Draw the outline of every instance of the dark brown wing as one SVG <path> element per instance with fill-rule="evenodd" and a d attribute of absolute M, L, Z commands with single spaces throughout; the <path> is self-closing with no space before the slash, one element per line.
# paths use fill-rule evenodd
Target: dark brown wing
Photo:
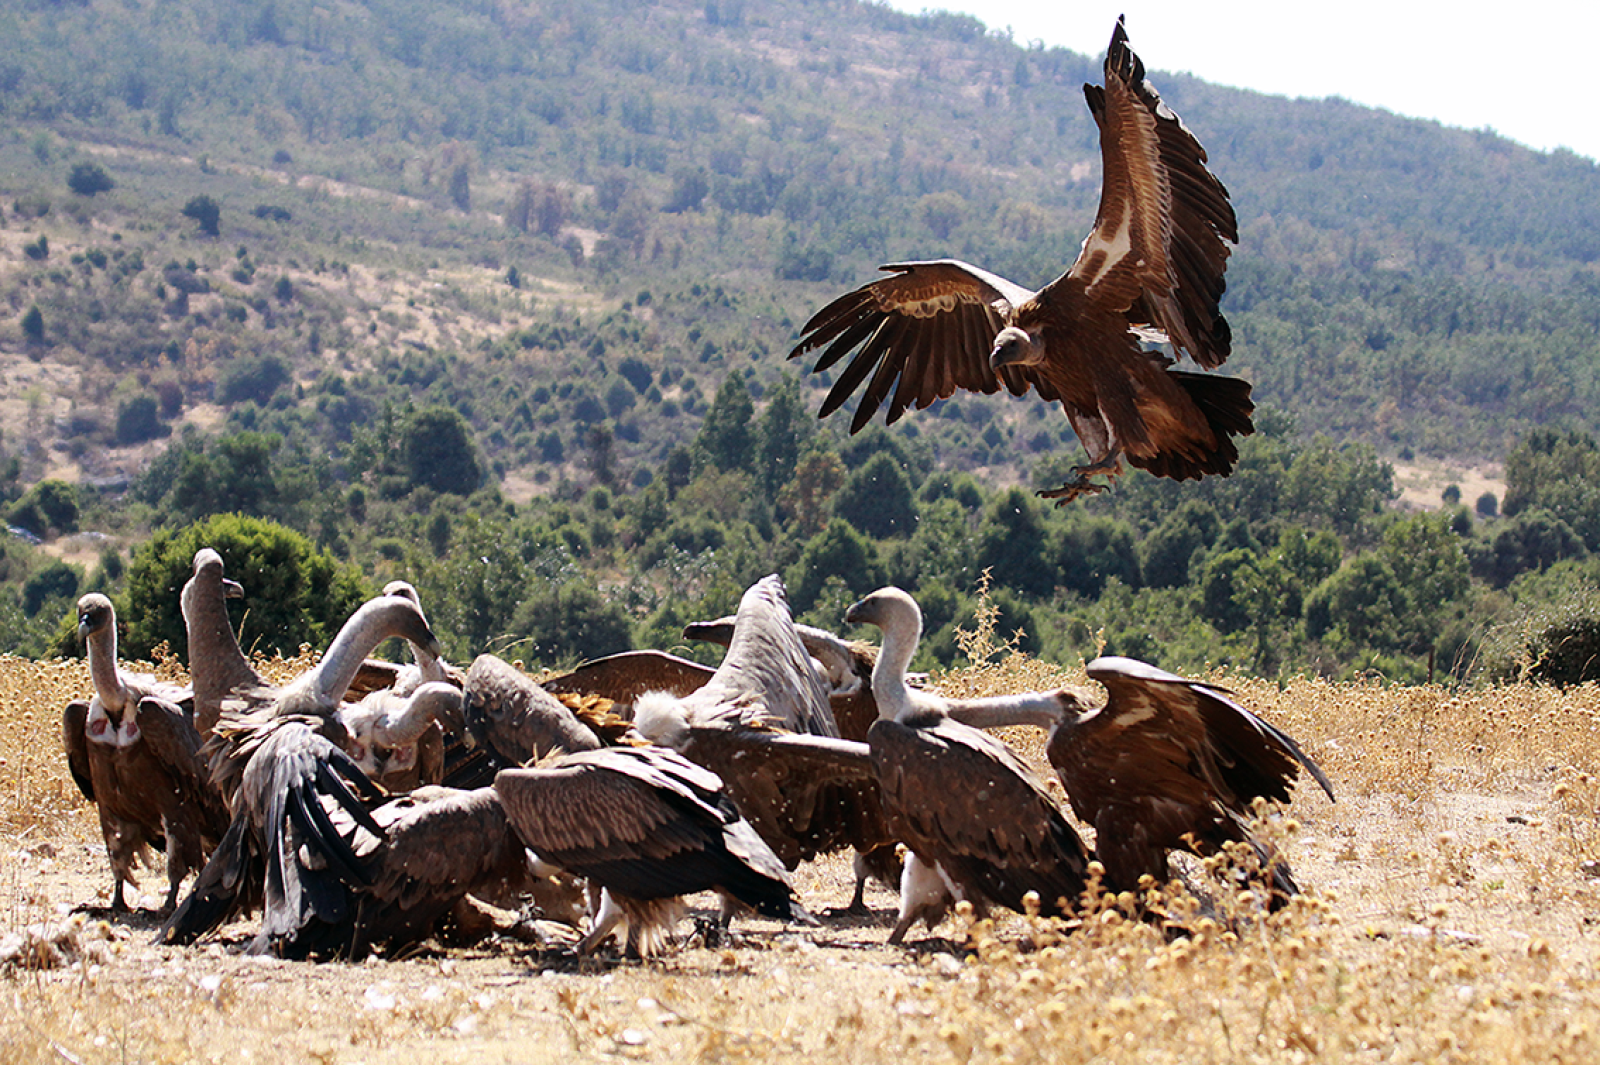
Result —
<path fill-rule="evenodd" d="M 660 899 L 719 887 L 767 915 L 786 919 L 794 914 L 794 901 L 780 862 L 733 808 L 715 775 L 665 748 L 605 748 L 568 756 L 545 768 L 502 771 L 494 785 L 517 836 L 541 858 L 602 885 L 613 893 L 636 899 Z"/>
<path fill-rule="evenodd" d="M 1119 727 L 1130 733 L 1120 744 L 1151 754 L 1163 748 L 1168 762 L 1202 778 L 1218 801 L 1245 816 L 1256 796 L 1286 803 L 1300 767 L 1304 767 L 1332 799 L 1332 787 L 1324 773 L 1293 739 L 1231 699 L 1224 689 L 1199 681 L 1189 680 L 1132 659 L 1106 655 L 1088 664 L 1088 676 L 1106 686 L 1109 696 L 1102 736 Z M 1099 741 L 1103 749 L 1111 745 L 1109 738 Z"/>
<path fill-rule="evenodd" d="M 515 766 L 544 756 L 554 749 L 570 752 L 600 747 L 598 739 L 557 698 L 515 667 L 493 655 L 480 655 L 468 670 L 462 704 L 467 726 L 479 743 L 491 750 L 504 766 Z"/>
<path fill-rule="evenodd" d="M 723 779 L 736 807 L 787 868 L 794 869 L 800 862 L 848 846 L 866 850 L 896 841 L 886 825 L 867 745 L 841 739 L 754 728 L 693 728 L 681 751 L 693 761 L 710 769 Z"/>
<path fill-rule="evenodd" d="M 603 696 L 619 704 L 628 704 L 647 691 L 665 691 L 682 698 L 696 691 L 710 679 L 714 671 L 708 667 L 661 651 L 643 650 L 626 652 L 592 660 L 563 675 L 545 681 L 540 685 L 547 691 L 559 694 L 590 694 Z"/>
<path fill-rule="evenodd" d="M 999 740 L 956 722 L 929 715 L 902 723 L 885 719 L 871 726 L 869 742 L 891 830 L 924 860 L 937 864 L 960 885 L 992 901 L 1020 911 L 1025 893 L 1035 891 L 1046 911 L 1057 911 L 1059 899 L 1074 903 L 1085 886 L 1089 856 L 1080 839 L 1047 791 Z"/>
<path fill-rule="evenodd" d="M 1103 167 L 1102 197 L 1095 224 L 1075 262 L 1064 277 L 1080 284 L 1090 305 L 1122 314 L 1130 326 L 1153 328 L 1168 337 L 1176 349 L 1210 370 L 1226 360 L 1232 343 L 1228 324 L 1219 311 L 1230 244 L 1237 243 L 1237 222 L 1224 185 L 1207 169 L 1204 148 L 1145 80 L 1144 66 L 1128 44 L 1123 22 L 1119 17 L 1105 61 L 1105 87 L 1084 86 L 1088 104 L 1100 130 Z M 1049 304 L 1059 282 L 1040 292 L 1040 303 Z"/>
<path fill-rule="evenodd" d="M 231 818 L 220 792 L 211 782 L 209 769 L 200 752 L 204 741 L 195 728 L 192 714 L 174 704 L 153 696 L 146 696 L 138 705 L 136 720 L 147 749 L 169 776 L 183 811 L 195 818 L 203 837 L 213 846 L 226 832 Z"/>
<path fill-rule="evenodd" d="M 95 798 L 89 760 L 86 727 L 89 703 L 83 700 L 72 700 L 66 705 L 63 715 L 63 742 L 70 774 L 82 794 L 92 802 Z"/>
<path fill-rule="evenodd" d="M 441 909 L 486 881 L 514 876 L 525 869 L 523 844 L 511 828 L 498 797 L 491 788 L 462 791 L 425 787 L 406 799 L 396 800 L 394 816 L 386 816 L 382 807 L 373 816 L 386 827 L 385 841 L 374 857 L 375 877 L 370 893 L 374 897 L 408 910 L 420 906 Z"/>
<path fill-rule="evenodd" d="M 836 410 L 871 376 L 851 421 L 852 434 L 867 424 L 885 399 L 891 400 L 885 423 L 894 423 L 908 407 L 922 408 L 961 389 L 986 394 L 997 392 L 1003 380 L 988 364 L 996 333 L 1008 323 L 1015 308 L 1033 295 L 1028 289 L 964 262 L 949 259 L 885 265 L 891 274 L 837 298 L 814 315 L 804 326 L 801 339 L 788 357 L 792 359 L 826 345 L 812 372 L 827 370 L 859 346 L 857 353 L 835 382 L 818 413 L 824 417 Z M 1022 395 L 1028 384 L 1008 370 L 1003 381 L 1012 393 Z"/>

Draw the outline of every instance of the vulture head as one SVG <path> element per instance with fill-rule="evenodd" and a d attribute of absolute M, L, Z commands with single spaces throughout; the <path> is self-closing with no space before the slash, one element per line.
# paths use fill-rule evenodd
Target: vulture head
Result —
<path fill-rule="evenodd" d="M 77 605 L 77 633 L 80 641 L 87 641 L 91 636 L 114 626 L 115 616 L 113 605 L 109 598 L 100 593 L 89 593 L 80 598 Z"/>
<path fill-rule="evenodd" d="M 989 359 L 990 367 L 997 372 L 1006 367 L 1025 367 L 1043 364 L 1047 358 L 1046 347 L 1040 340 L 1028 332 L 1016 326 L 1007 326 L 997 334 Z"/>

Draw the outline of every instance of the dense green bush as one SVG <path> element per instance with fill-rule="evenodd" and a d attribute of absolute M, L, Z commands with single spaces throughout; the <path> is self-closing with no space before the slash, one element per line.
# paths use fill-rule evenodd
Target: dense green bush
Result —
<path fill-rule="evenodd" d="M 227 576 L 243 585 L 245 597 L 230 608 L 239 610 L 239 641 L 247 651 L 293 656 L 303 644 L 322 649 L 368 593 L 358 572 L 313 547 L 306 537 L 271 521 L 232 514 L 222 514 L 179 529 L 159 532 L 136 551 L 127 571 L 126 652 L 129 657 L 148 657 L 155 645 L 165 642 L 182 660 L 187 661 L 187 638 L 179 604 L 179 593 L 193 573 L 193 556 L 202 547 L 211 547 L 223 557 Z"/>

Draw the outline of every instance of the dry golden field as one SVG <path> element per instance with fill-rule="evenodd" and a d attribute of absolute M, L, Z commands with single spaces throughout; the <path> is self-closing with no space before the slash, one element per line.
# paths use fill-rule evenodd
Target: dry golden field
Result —
<path fill-rule="evenodd" d="M 1597 809 L 1600 805 L 1600 690 L 1519 686 L 1471 692 L 1294 681 L 1283 688 L 1240 676 L 1218 676 L 1248 705 L 1298 738 L 1336 784 L 1337 804 L 1306 788 L 1276 830 L 1308 895 L 1276 917 L 1209 926 L 1174 943 L 1108 909 L 1071 931 L 1016 915 L 985 926 L 953 919 L 907 950 L 885 947 L 895 900 L 881 889 L 868 894 L 878 919 L 795 931 L 762 921 L 741 921 L 736 942 L 716 950 L 692 945 L 653 963 L 575 962 L 517 940 L 357 964 L 293 964 L 242 956 L 243 924 L 224 941 L 181 950 L 150 944 L 165 878 L 158 867 L 143 879 L 142 914 L 108 922 L 72 910 L 105 905 L 111 880 L 93 812 L 67 776 L 58 733 L 62 704 L 91 690 L 82 664 L 0 659 L 0 1062 L 330 1061 L 349 1062 L 623 1060 L 662 1061 L 1346 1061 L 1600 1061 Z M 949 691 L 990 691 L 1085 679 L 1017 658 L 935 679 Z M 839 859 L 801 868 L 796 885 L 815 912 L 848 900 L 849 862 Z M 1037 759 L 1038 739 L 1020 731 L 1010 737 Z"/>

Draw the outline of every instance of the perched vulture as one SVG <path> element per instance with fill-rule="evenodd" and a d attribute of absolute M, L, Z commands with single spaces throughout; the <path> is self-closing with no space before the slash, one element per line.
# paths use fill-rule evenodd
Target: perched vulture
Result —
<path fill-rule="evenodd" d="M 494 789 L 520 839 L 541 859 L 604 887 L 604 900 L 593 927 L 578 948 L 586 954 L 604 941 L 620 921 L 628 922 L 626 952 L 645 956 L 660 951 L 678 913 L 680 896 L 714 889 L 769 918 L 815 923 L 795 899 L 782 864 L 737 811 L 716 775 L 666 748 L 621 746 L 561 755 L 537 767 L 503 770 L 495 778 Z"/>
<path fill-rule="evenodd" d="M 180 592 L 180 604 L 188 638 L 188 658 L 194 695 L 195 727 L 202 737 L 208 736 L 220 715 L 224 699 L 236 693 L 261 687 L 264 683 L 241 649 L 227 612 L 225 599 L 243 597 L 243 589 L 237 582 L 223 577 L 224 563 L 219 553 L 212 548 L 200 548 L 193 558 L 193 575 Z"/>
<path fill-rule="evenodd" d="M 846 681 L 821 665 L 811 644 L 829 635 L 813 629 L 811 638 L 792 619 L 781 579 L 771 574 L 746 590 L 726 634 L 713 622 L 696 635 L 726 644 L 728 651 L 711 680 L 685 699 L 645 697 L 637 703 L 636 726 L 644 734 L 720 774 L 740 810 L 788 867 L 848 845 L 856 849 L 856 890 L 847 912 L 864 912 L 864 881 L 871 875 L 893 887 L 900 872 L 894 837 L 887 826 L 865 746 L 865 727 L 846 740 L 834 720 L 829 690 Z M 834 637 L 833 646 L 815 648 L 843 669 L 849 666 L 846 647 Z"/>
<path fill-rule="evenodd" d="M 123 883 L 137 883 L 132 869 L 136 860 L 148 864 L 151 845 L 165 849 L 169 890 L 163 911 L 173 909 L 181 883 L 190 873 L 198 871 L 227 828 L 227 813 L 217 792 L 210 786 L 190 708 L 177 704 L 189 702 L 190 692 L 147 675 L 124 672 L 118 667 L 115 611 L 109 598 L 93 592 L 78 601 L 78 634 L 85 641 L 95 693 L 89 702 L 73 700 L 63 714 L 63 741 L 72 778 L 86 797 L 95 802 L 113 874 L 111 905 L 114 911 L 128 910 Z"/>
<path fill-rule="evenodd" d="M 246 738 L 288 720 L 307 722 L 335 743 L 344 743 L 349 734 L 340 716 L 343 699 L 367 655 L 387 638 L 401 637 L 437 656 L 440 648 L 417 604 L 400 596 L 379 596 L 364 603 L 343 625 L 317 664 L 279 688 L 264 684 L 233 693 L 224 700 L 223 711 L 204 746 L 213 780 L 232 810 L 237 810 L 236 795 L 248 760 Z"/>
<path fill-rule="evenodd" d="M 1088 664 L 1088 676 L 1106 686 L 1109 697 L 1104 706 L 1088 706 L 1080 694 L 1069 690 L 950 702 L 950 717 L 978 727 L 1033 724 L 1048 730 L 1047 755 L 1063 783 L 1075 813 L 1096 830 L 1096 852 L 1105 869 L 1104 887 L 1116 892 L 1137 890 L 1141 876 L 1168 881 L 1168 852 L 1181 848 L 1205 856 L 1220 853 L 1227 842 L 1243 842 L 1253 847 L 1265 876 L 1269 906 L 1277 908 L 1298 890 L 1284 859 L 1249 831 L 1254 799 L 1285 803 L 1302 766 L 1332 799 L 1329 779 L 1293 739 L 1235 702 L 1223 688 L 1177 676 L 1133 659 L 1107 655 Z"/>
<path fill-rule="evenodd" d="M 1045 788 L 1002 741 L 948 717 L 946 701 L 933 693 L 911 690 L 904 678 L 921 635 L 921 614 L 913 598 L 897 588 L 883 588 L 849 607 L 846 621 L 878 625 L 884 636 L 872 683 L 881 718 L 869 729 L 868 744 L 890 827 L 912 852 L 902 879 L 901 912 L 889 942 L 898 943 L 918 918 L 932 928 L 943 916 L 953 898 L 969 901 L 982 914 L 992 903 L 1023 911 L 1032 892 L 1043 913 L 1067 913 L 1086 887 L 1089 855 L 1078 835 Z"/>
<path fill-rule="evenodd" d="M 854 433 L 888 400 L 887 423 L 961 390 L 991 394 L 1003 387 L 1019 397 L 1032 386 L 1045 401 L 1060 402 L 1089 459 L 1062 488 L 1040 493 L 1063 504 L 1081 494 L 1105 489 L 1090 477 L 1119 475 L 1122 459 L 1159 476 L 1180 480 L 1230 473 L 1239 454 L 1232 438 L 1252 433 L 1250 385 L 1241 379 L 1171 369 L 1173 358 L 1143 347 L 1143 340 L 1163 340 L 1207 371 L 1222 364 L 1230 353 L 1230 330 L 1219 308 L 1230 244 L 1237 242 L 1237 224 L 1224 186 L 1207 168 L 1204 149 L 1148 83 L 1119 18 L 1104 62 L 1105 86 L 1084 86 L 1088 104 L 1099 128 L 1103 170 L 1099 214 L 1075 261 L 1063 275 L 1036 292 L 964 262 L 951 259 L 890 264 L 887 276 L 836 299 L 810 318 L 790 359 L 824 347 L 813 372 L 827 370 L 859 347 L 822 404 L 820 416 L 831 414 L 867 381 L 850 426 Z"/>

